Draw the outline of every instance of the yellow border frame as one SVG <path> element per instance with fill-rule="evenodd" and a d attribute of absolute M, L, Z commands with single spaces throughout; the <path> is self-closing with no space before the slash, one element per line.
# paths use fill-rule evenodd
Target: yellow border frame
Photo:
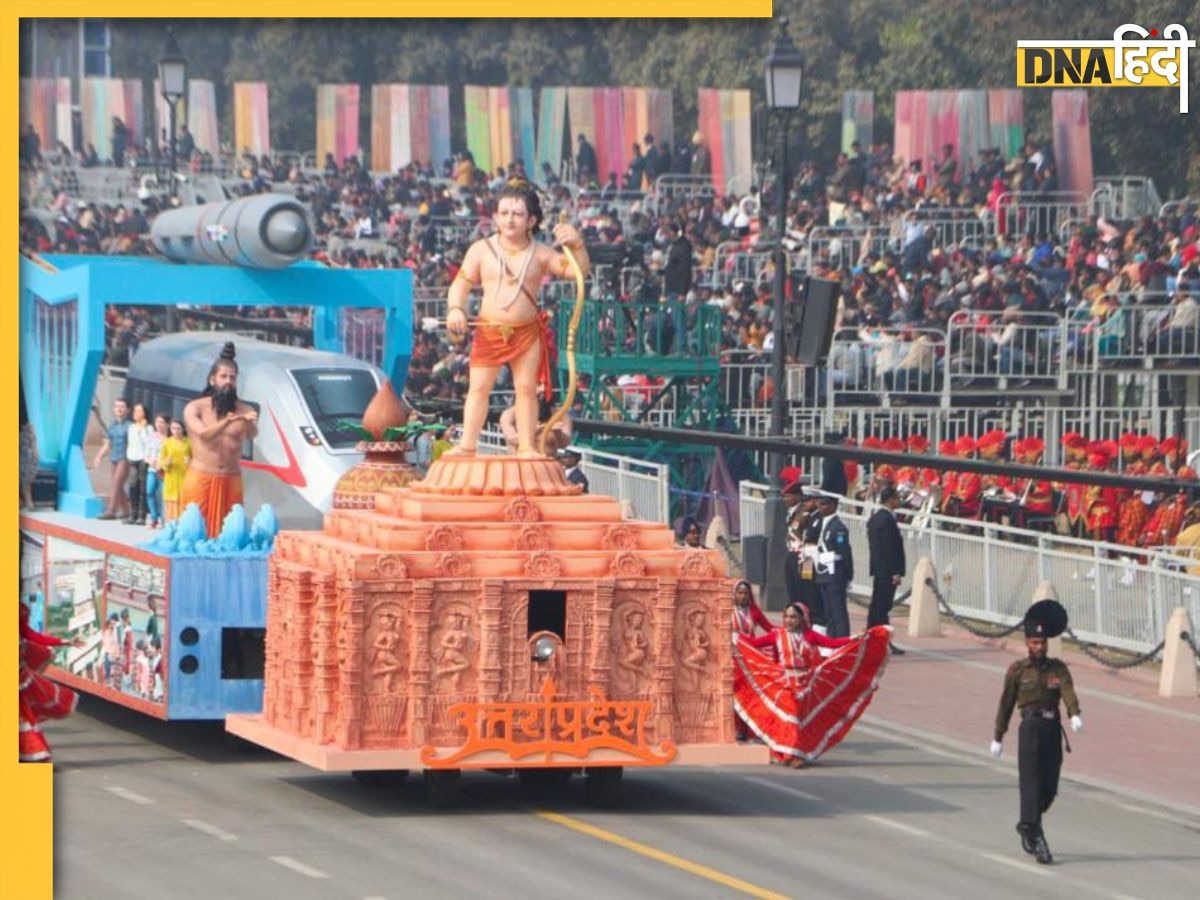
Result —
<path fill-rule="evenodd" d="M 9 751 L 0 754 L 0 796 L 5 798 L 5 812 L 0 818 L 0 900 L 27 900 L 53 896 L 53 796 L 52 765 L 18 764 L 16 749 L 17 694 L 12 687 L 0 692 L 0 722 L 9 722 Z M 18 118 L 19 26 L 20 18 L 162 18 L 163 3 L 146 0 L 107 0 L 100 5 L 76 0 L 7 0 L 0 9 L 0 59 L 7 60 L 2 103 L 3 120 L 10 123 L 0 142 L 0 171 L 10 172 L 0 195 L 8 212 L 0 216 L 3 245 L 12 248 L 18 241 L 17 122 Z M 0 380 L 11 385 L 0 401 L 0 421 L 10 421 L 17 402 L 11 387 L 18 383 L 18 292 L 15 256 L 0 267 L 0 333 L 9 351 L 4 355 Z M 753 0 L 732 5 L 728 0 L 660 0 L 656 5 L 657 18 L 769 18 L 772 14 L 772 0 Z M 608 0 L 600 14 L 594 7 L 528 0 L 514 14 L 513 18 L 647 18 L 645 0 Z M 257 0 L 253 7 L 257 18 L 330 18 L 330 8 L 313 0 Z M 17 442 L 13 430 L 1 449 L 3 468 L 11 473 L 0 492 L 0 509 L 14 531 L 18 531 Z M 336 9 L 340 17 L 379 18 L 407 18 L 406 10 L 417 5 L 395 0 L 348 0 Z M 440 18 L 496 18 L 497 5 L 489 0 L 458 0 L 452 11 L 442 11 Z M 244 18 L 247 11 L 244 3 L 228 0 L 208 0 L 202 6 L 204 18 Z M 17 666 L 11 638 L 0 642 L 0 671 L 15 676 Z M 11 563 L 3 568 L 13 573 L 18 566 L 17 542 L 10 540 L 2 557 Z M 8 606 L 9 627 L 15 630 L 16 608 Z"/>

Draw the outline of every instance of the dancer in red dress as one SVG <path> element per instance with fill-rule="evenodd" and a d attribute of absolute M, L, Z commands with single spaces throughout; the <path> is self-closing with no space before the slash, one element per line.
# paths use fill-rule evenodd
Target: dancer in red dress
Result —
<path fill-rule="evenodd" d="M 84 641 L 78 638 L 67 641 L 36 631 L 28 625 L 29 612 L 24 603 L 19 603 L 20 613 L 19 623 L 20 641 L 19 666 L 19 762 L 49 762 L 51 758 L 50 748 L 39 726 L 45 720 L 65 717 L 74 711 L 78 698 L 75 692 L 50 680 L 41 674 L 52 658 L 52 647 L 68 645 L 79 647 L 84 646 Z"/>
<path fill-rule="evenodd" d="M 732 626 L 734 635 L 742 635 L 753 637 L 760 627 L 764 632 L 771 632 L 775 627 L 755 601 L 752 585 L 747 580 L 741 580 L 736 583 L 734 590 L 734 601 L 732 617 Z"/>
<path fill-rule="evenodd" d="M 794 603 L 784 611 L 784 626 L 760 637 L 737 636 L 734 651 L 734 704 L 736 713 L 771 750 L 771 762 L 800 768 L 840 742 L 870 703 L 888 656 L 891 627 L 875 626 L 857 637 L 829 638 L 812 629 L 807 608 Z M 819 647 L 836 649 L 832 656 L 822 660 Z"/>
<path fill-rule="evenodd" d="M 732 618 L 732 632 L 736 641 L 739 636 L 753 637 L 760 628 L 769 634 L 774 630 L 774 626 L 756 602 L 754 598 L 752 585 L 747 580 L 741 580 L 735 585 Z M 740 717 L 735 712 L 734 717 L 736 739 L 740 742 L 745 742 L 749 737 L 748 729 Z"/>

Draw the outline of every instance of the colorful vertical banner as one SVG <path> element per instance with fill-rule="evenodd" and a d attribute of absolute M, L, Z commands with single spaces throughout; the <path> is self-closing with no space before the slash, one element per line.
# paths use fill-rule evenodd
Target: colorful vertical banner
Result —
<path fill-rule="evenodd" d="M 699 92 L 700 131 L 712 159 L 712 176 L 715 188 L 720 193 L 748 190 L 752 177 L 752 135 L 750 94 L 749 90 L 724 90 L 701 88 Z"/>
<path fill-rule="evenodd" d="M 220 154 L 220 145 L 215 94 L 215 87 L 212 81 L 199 79 L 188 79 L 187 127 L 195 143 L 196 150 L 206 152 L 215 157 Z"/>
<path fill-rule="evenodd" d="M 849 90 L 842 93 L 842 133 L 841 146 L 842 152 L 849 153 L 853 144 L 856 140 L 866 152 L 874 142 L 873 130 L 874 114 L 874 92 L 870 90 Z"/>
<path fill-rule="evenodd" d="M 510 88 L 512 114 L 511 119 L 513 151 L 514 158 L 522 161 L 527 174 L 531 179 L 534 174 L 534 164 L 536 157 L 536 136 L 533 93 L 531 87 Z"/>
<path fill-rule="evenodd" d="M 323 166 L 326 155 L 331 154 L 339 167 L 350 157 L 356 156 L 360 150 L 359 133 L 359 86 L 355 84 L 319 84 L 317 90 L 316 140 L 318 166 Z"/>
<path fill-rule="evenodd" d="M 428 116 L 430 136 L 430 161 L 435 171 L 442 172 L 451 158 L 449 87 L 445 85 L 425 86 L 429 96 Z"/>
<path fill-rule="evenodd" d="M 119 79 L 97 78 L 84 78 L 81 85 L 81 108 L 84 151 L 93 147 L 100 160 L 112 160 L 112 120 L 114 116 L 124 119 L 124 91 Z"/>
<path fill-rule="evenodd" d="M 660 150 L 674 151 L 675 145 L 673 106 L 673 98 L 670 89 L 639 88 L 640 93 L 639 97 L 645 97 L 646 105 L 646 128 L 655 138 Z"/>
<path fill-rule="evenodd" d="M 270 153 L 269 118 L 269 95 L 267 82 L 234 82 L 234 150 L 238 155 L 248 152 L 257 157 Z"/>
<path fill-rule="evenodd" d="M 441 174 L 451 158 L 448 89 L 445 85 L 384 84 L 372 86 L 371 139 L 371 169 L 378 172 L 394 172 L 415 161 L 422 167 L 430 166 L 435 173 Z"/>
<path fill-rule="evenodd" d="M 164 147 L 169 144 L 170 116 L 170 105 L 162 95 L 159 79 L 155 79 L 153 83 L 154 125 L 155 130 L 154 137 L 158 145 Z M 187 110 L 188 106 L 186 97 L 179 99 L 176 105 L 176 127 L 177 131 L 183 126 L 188 124 Z"/>
<path fill-rule="evenodd" d="M 124 79 L 122 85 L 125 114 L 123 120 L 129 131 L 129 143 L 142 145 L 146 136 L 144 114 L 144 85 L 141 79 Z"/>
<path fill-rule="evenodd" d="M 70 146 L 71 142 L 70 107 L 71 103 L 71 83 L 69 78 L 21 78 L 20 83 L 20 127 L 23 132 L 27 123 L 31 124 L 39 137 L 43 153 L 51 150 L 59 140 Z M 65 122 L 60 114 L 64 105 L 66 113 Z"/>
<path fill-rule="evenodd" d="M 963 90 L 957 92 L 958 114 L 958 133 L 957 142 L 958 168 L 958 181 L 961 185 L 966 183 L 970 175 L 978 166 L 981 160 L 983 150 L 990 146 L 990 132 L 987 90 Z"/>
<path fill-rule="evenodd" d="M 490 175 L 492 170 L 489 106 L 489 88 L 482 86 L 466 85 L 464 89 L 464 106 L 467 146 L 477 168 Z"/>
<path fill-rule="evenodd" d="M 535 157 L 535 171 L 531 173 L 533 180 L 540 183 L 544 166 L 548 165 L 552 173 L 557 176 L 562 172 L 563 149 L 566 123 L 567 89 L 563 87 L 543 87 L 540 92 L 537 125 L 537 137 Z M 572 146 L 567 152 L 574 151 Z"/>
<path fill-rule="evenodd" d="M 988 91 L 988 111 L 990 135 L 990 146 L 998 148 L 1002 157 L 1007 160 L 1014 158 L 1022 153 L 1024 146 L 1024 95 L 1021 89 L 994 89 Z"/>
<path fill-rule="evenodd" d="M 1062 191 L 1076 191 L 1090 197 L 1094 187 L 1092 151 L 1090 133 L 1090 121 L 1087 92 L 1083 90 L 1059 90 L 1052 90 L 1052 118 L 1053 150 L 1058 172 L 1058 189 Z"/>
<path fill-rule="evenodd" d="M 594 89 L 587 87 L 568 87 L 567 92 L 567 114 L 569 119 L 571 152 L 577 155 L 579 135 L 583 135 L 593 146 L 597 143 Z M 607 173 L 598 167 L 597 178 L 601 183 L 607 180 Z"/>
<path fill-rule="evenodd" d="M 595 88 L 593 96 L 595 107 L 596 137 L 595 145 L 601 182 L 605 181 L 611 173 L 616 173 L 618 185 L 623 185 L 626 171 L 632 156 L 631 147 L 625 143 L 622 110 L 622 89 L 618 87 Z"/>
<path fill-rule="evenodd" d="M 516 160 L 521 160 L 528 174 L 532 176 L 537 152 L 533 97 L 531 88 L 464 86 L 464 106 L 466 111 L 468 148 L 471 152 L 477 166 L 493 177 L 501 167 L 506 170 Z"/>

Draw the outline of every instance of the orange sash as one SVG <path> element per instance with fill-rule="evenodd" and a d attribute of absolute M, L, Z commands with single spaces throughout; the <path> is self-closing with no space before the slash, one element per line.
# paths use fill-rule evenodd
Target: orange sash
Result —
<path fill-rule="evenodd" d="M 185 511 L 189 503 L 197 504 L 205 520 L 207 533 L 210 538 L 218 536 L 225 518 L 235 504 L 243 503 L 243 485 L 241 475 L 223 475 L 206 473 L 190 468 L 186 474 L 182 486 L 181 506 Z"/>
<path fill-rule="evenodd" d="M 475 328 L 470 359 L 471 365 L 485 368 L 498 367 L 519 358 L 537 342 L 541 351 L 536 384 L 544 399 L 549 400 L 551 396 L 550 373 L 550 345 L 547 313 L 542 312 L 539 317 L 519 325 L 506 325 L 482 321 Z"/>

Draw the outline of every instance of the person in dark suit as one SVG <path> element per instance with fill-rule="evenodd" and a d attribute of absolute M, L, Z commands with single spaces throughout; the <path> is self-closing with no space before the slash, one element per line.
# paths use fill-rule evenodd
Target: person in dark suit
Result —
<path fill-rule="evenodd" d="M 889 624 L 889 614 L 893 605 L 896 591 L 902 580 L 906 570 L 906 561 L 902 537 L 896 520 L 895 511 L 900 505 L 899 493 L 893 485 L 888 484 L 880 492 L 879 499 L 882 505 L 869 518 L 866 525 L 870 554 L 870 574 L 872 578 L 872 592 L 867 621 L 868 627 Z M 891 652 L 898 655 L 906 652 L 892 643 Z"/>
<path fill-rule="evenodd" d="M 589 480 L 580 468 L 581 454 L 573 448 L 568 447 L 558 452 L 557 457 L 564 469 L 564 474 L 568 482 L 582 486 L 582 493 L 589 493 Z"/>
<path fill-rule="evenodd" d="M 832 637 L 849 637 L 850 629 L 847 602 L 847 586 L 854 578 L 853 556 L 847 527 L 837 514 L 838 496 L 822 495 L 818 501 L 818 509 L 821 517 L 819 537 L 817 544 L 815 578 L 828 622 L 827 636 Z"/>

